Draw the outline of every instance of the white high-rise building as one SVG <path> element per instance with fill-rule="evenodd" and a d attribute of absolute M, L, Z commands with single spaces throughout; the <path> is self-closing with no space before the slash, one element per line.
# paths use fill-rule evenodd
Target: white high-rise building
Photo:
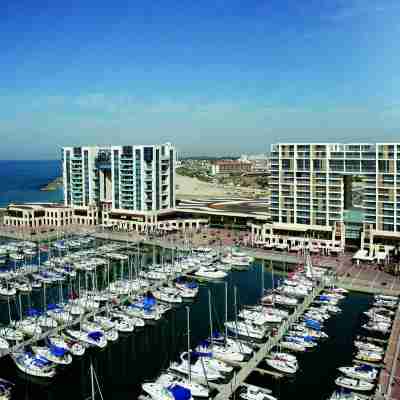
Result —
<path fill-rule="evenodd" d="M 96 208 L 102 213 L 104 219 L 118 215 L 122 218 L 133 218 L 134 214 L 153 217 L 175 208 L 175 176 L 176 152 L 173 145 L 168 143 L 157 145 L 92 146 L 63 147 L 63 167 L 64 205 L 82 209 L 83 214 L 86 208 Z M 106 217 L 104 210 L 108 213 Z"/>

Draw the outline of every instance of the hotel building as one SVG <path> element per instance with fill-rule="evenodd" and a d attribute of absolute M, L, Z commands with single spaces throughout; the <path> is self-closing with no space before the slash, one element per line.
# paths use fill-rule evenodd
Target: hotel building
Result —
<path fill-rule="evenodd" d="M 345 240 L 353 235 L 353 239 L 359 239 L 362 248 L 364 244 L 381 243 L 392 243 L 400 238 L 400 143 L 367 143 L 341 144 L 337 143 L 321 144 L 283 143 L 271 145 L 271 203 L 270 207 L 272 222 L 261 227 L 253 227 L 253 233 L 264 241 L 273 236 L 285 235 L 294 237 L 303 235 L 333 240 L 344 246 Z M 354 175 L 362 180 L 361 204 L 359 204 L 359 238 L 354 230 L 355 221 L 351 216 L 354 211 L 352 200 L 352 184 Z"/>

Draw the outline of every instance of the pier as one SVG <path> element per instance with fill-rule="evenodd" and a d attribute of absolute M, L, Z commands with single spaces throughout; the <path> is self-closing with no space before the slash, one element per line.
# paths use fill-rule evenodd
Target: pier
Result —
<path fill-rule="evenodd" d="M 316 296 L 318 296 L 325 286 L 324 280 L 318 287 L 314 288 L 312 292 L 306 297 L 301 305 L 300 304 L 291 316 L 280 326 L 277 332 L 274 336 L 269 336 L 266 342 L 257 350 L 249 361 L 235 374 L 230 382 L 222 385 L 210 384 L 210 385 L 219 392 L 214 398 L 216 400 L 226 400 L 241 386 L 252 372 L 255 371 L 263 373 L 269 373 L 269 371 L 258 368 L 258 365 L 265 359 L 268 354 L 280 341 L 286 333 L 290 326 L 298 320 L 298 319 L 306 310 L 314 300 Z"/>

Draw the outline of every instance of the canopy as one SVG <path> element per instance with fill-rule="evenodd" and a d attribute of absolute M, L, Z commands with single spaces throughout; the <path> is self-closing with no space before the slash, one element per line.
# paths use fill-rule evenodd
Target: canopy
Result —
<path fill-rule="evenodd" d="M 49 348 L 51 353 L 52 354 L 57 357 L 62 357 L 66 354 L 66 350 L 64 348 L 53 345 L 52 344 Z"/>
<path fill-rule="evenodd" d="M 193 356 L 202 357 L 210 357 L 210 358 L 212 357 L 212 353 L 210 352 L 202 352 L 192 351 L 191 354 L 195 355 Z"/>
<path fill-rule="evenodd" d="M 179 385 L 176 384 L 169 387 L 168 386 L 168 391 L 172 394 L 175 400 L 187 400 L 191 399 L 191 391 Z"/>
<path fill-rule="evenodd" d="M 88 333 L 89 338 L 93 339 L 95 341 L 99 341 L 103 336 L 102 332 L 98 331 L 93 331 Z"/>
<path fill-rule="evenodd" d="M 40 315 L 40 313 L 37 309 L 33 308 L 28 308 L 26 312 L 27 315 L 32 317 L 36 317 Z"/>

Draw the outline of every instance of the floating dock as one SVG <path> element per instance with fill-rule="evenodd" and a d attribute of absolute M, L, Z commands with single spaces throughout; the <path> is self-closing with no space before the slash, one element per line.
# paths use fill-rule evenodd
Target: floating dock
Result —
<path fill-rule="evenodd" d="M 325 286 L 324 282 L 321 282 L 319 286 L 313 289 L 313 290 L 304 300 L 302 304 L 298 306 L 294 313 L 280 326 L 277 332 L 274 336 L 269 336 L 268 340 L 255 352 L 253 356 L 234 376 L 230 382 L 222 385 L 212 385 L 219 393 L 213 398 L 216 400 L 226 400 L 241 386 L 252 372 L 254 371 L 271 374 L 271 372 L 257 367 L 266 357 L 269 352 L 276 346 L 286 333 L 289 327 L 299 319 L 299 318 L 306 310 L 317 296 L 318 296 Z M 277 374 L 281 375 L 283 374 L 275 373 Z"/>

